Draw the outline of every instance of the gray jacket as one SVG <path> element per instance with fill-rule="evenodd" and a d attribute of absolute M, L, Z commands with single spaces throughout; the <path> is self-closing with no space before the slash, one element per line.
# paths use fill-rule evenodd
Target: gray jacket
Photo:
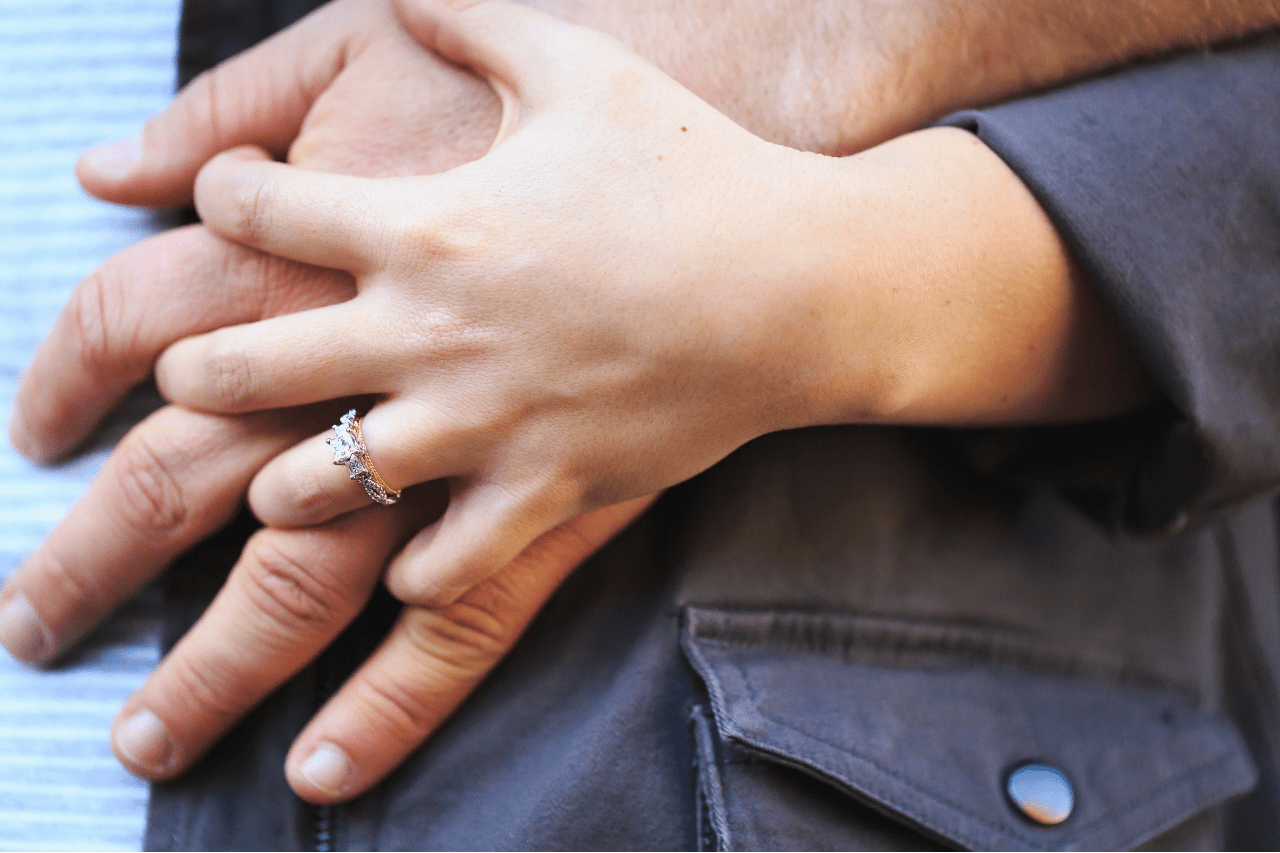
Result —
<path fill-rule="evenodd" d="M 573 848 L 1079 848 L 1280 846 L 1280 370 L 1280 38 L 1142 66 L 1030 99 L 948 119 L 977 133 L 1027 181 L 1127 328 L 1165 399 L 1132 416 L 1082 426 L 977 431 L 835 427 L 767 435 L 667 496 L 567 582 L 505 662 L 433 739 L 384 784 L 349 806 L 313 809 L 289 793 L 281 769 L 286 748 L 308 717 L 385 630 L 395 604 L 383 596 L 322 658 L 247 719 L 189 777 L 154 789 L 146 844 L 152 849 Z M 249 525 L 243 520 L 178 566 L 169 578 L 170 641 L 189 625 L 232 562 Z M 1031 761 L 1059 769 L 1074 795 L 1070 817 L 1051 827 L 1030 820 L 1007 790 L 1010 773 Z M 183 36 L 217 58 L 217 28 L 189 8 Z"/>

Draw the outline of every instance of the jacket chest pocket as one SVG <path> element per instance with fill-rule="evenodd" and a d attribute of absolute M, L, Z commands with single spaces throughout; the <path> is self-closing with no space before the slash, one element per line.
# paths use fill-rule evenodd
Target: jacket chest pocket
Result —
<path fill-rule="evenodd" d="M 706 685 L 709 709 L 695 709 L 693 725 L 698 752 L 698 802 L 702 846 L 722 849 L 919 847 L 924 840 L 967 849 L 1129 849 L 1180 826 L 1255 783 L 1256 772 L 1233 724 L 1199 706 L 1184 690 L 1145 682 L 1136 674 L 1064 658 L 1017 634 L 873 618 L 797 613 L 750 613 L 687 608 L 683 632 L 684 651 Z"/>

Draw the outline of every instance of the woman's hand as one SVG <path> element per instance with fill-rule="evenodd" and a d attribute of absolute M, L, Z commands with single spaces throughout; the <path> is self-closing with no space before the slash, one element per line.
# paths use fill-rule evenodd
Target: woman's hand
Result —
<path fill-rule="evenodd" d="M 188 198 L 196 168 L 225 143 L 219 133 L 279 147 L 306 167 L 362 174 L 425 174 L 483 155 L 497 126 L 496 100 L 485 84 L 421 49 L 381 0 L 330 4 L 271 41 L 228 62 L 190 87 L 147 126 L 146 143 L 130 172 L 105 172 L 85 159 L 79 172 L 90 189 L 113 200 L 155 205 Z M 169 405 L 138 425 L 118 445 L 85 496 L 0 591 L 0 639 L 23 660 L 42 663 L 59 655 L 185 551 L 220 529 L 242 504 L 248 482 L 266 460 L 337 418 L 341 401 L 239 417 L 212 416 Z M 361 608 L 399 546 L 444 509 L 444 490 L 427 488 L 389 512 L 378 508 L 305 530 L 264 530 L 251 539 L 220 598 L 123 708 L 113 728 L 113 744 L 127 768 L 151 780 L 169 779 L 184 772 L 239 718 L 319 653 Z M 193 226 L 161 234 L 115 256 L 81 284 L 23 379 L 11 428 L 17 446 L 31 457 L 50 462 L 81 441 L 123 394 L 148 375 L 159 352 L 178 338 L 228 325 L 344 301 L 356 293 L 350 275 L 260 254 Z M 375 784 L 436 728 L 502 658 L 562 579 L 643 510 L 645 500 L 575 519 L 542 538 L 504 570 L 451 607 L 433 611 L 408 608 L 383 648 L 317 716 L 289 757 L 288 776 L 298 794 L 316 803 L 347 799 Z M 321 743 L 328 779 L 304 771 L 307 757 Z M 343 755 L 351 771 L 334 785 L 334 755 Z"/>
<path fill-rule="evenodd" d="M 156 205 L 189 197 L 191 176 L 207 156 L 234 142 L 252 142 L 291 152 L 290 159 L 317 168 L 372 174 L 427 172 L 467 160 L 483 150 L 490 120 L 486 88 L 427 56 L 405 50 L 407 38 L 374 14 L 379 3 L 332 4 L 288 33 L 233 61 L 182 94 L 171 109 L 150 124 L 138 160 L 115 172 L 84 163 L 81 174 L 92 191 L 113 200 Z M 172 407 L 137 428 L 66 523 L 7 585 L 0 601 L 10 605 L 21 592 L 37 604 L 35 644 L 10 647 L 28 659 L 44 659 L 62 649 L 188 546 L 216 528 L 234 509 L 252 472 L 306 428 L 334 420 L 318 408 L 311 415 L 282 411 L 246 419 L 201 415 Z M 77 442 L 125 389 L 145 376 L 158 348 L 185 334 L 343 300 L 354 292 L 347 276 L 227 245 L 197 228 L 161 236 L 115 259 L 85 284 L 25 380 L 13 434 L 32 456 L 51 459 Z M 390 552 L 434 511 L 407 500 L 395 513 L 414 513 L 411 520 L 373 508 L 365 525 L 338 518 L 319 530 L 266 530 L 236 568 L 241 579 L 128 706 L 117 731 L 141 708 L 155 708 L 168 722 L 171 749 L 160 765 L 129 760 L 130 768 L 151 778 L 168 778 L 184 770 L 226 726 L 307 659 L 346 621 L 340 606 L 321 625 L 286 617 L 243 593 L 291 568 L 310 570 L 289 582 L 303 584 L 364 565 L 374 553 Z M 739 75 L 716 75 L 713 61 L 699 89 L 756 132 L 793 141 L 838 125 L 810 112 L 805 126 Z M 390 721 L 334 734 L 358 770 L 341 793 L 316 787 L 298 772 L 307 752 L 296 747 L 289 774 L 300 794 L 316 802 L 358 794 L 411 748 L 410 740 L 380 737 Z M 603 542 L 618 514 L 608 509 L 554 532 L 569 550 L 539 545 L 518 560 L 519 571 L 555 576 L 589 553 L 583 541 Z M 822 90 L 862 130 L 838 138 L 882 138 L 905 121 L 897 99 L 870 109 L 853 95 L 827 87 Z M 443 702 L 470 672 L 448 666 L 400 698 L 421 701 L 422 739 L 452 705 Z M 720 34 L 764 33 L 737 51 L 747 55 L 783 46 L 769 27 L 740 27 L 741 13 L 725 14 Z M 790 355 L 824 337 L 823 325 L 843 334 L 853 328 L 824 311 L 793 338 Z M 272 652 L 228 655 L 248 627 L 272 633 Z M 811 212 L 808 246 L 819 246 L 817 227 L 848 211 Z M 750 67 L 794 67 L 788 48 L 769 58 L 757 55 Z M 507 615 L 515 627 L 540 604 L 536 597 L 521 600 Z M 893 68 L 869 63 L 856 80 L 897 79 Z M 630 12 L 621 15 L 636 35 L 661 33 Z M 841 33 L 831 55 L 849 58 L 849 39 Z M 305 471 L 329 472 L 326 449 Z M 693 50 L 684 63 L 695 72 L 706 51 Z M 816 56 L 808 39 L 798 39 L 801 59 Z M 858 415 L 826 406 L 824 420 Z M 841 384 L 823 381 L 823 394 L 838 398 Z M 927 185 L 934 172 L 919 171 L 910 185 Z M 822 22 L 822 16 L 794 16 L 788 7 L 785 20 Z M 906 164 L 886 186 L 902 189 Z M 744 257 L 727 257 L 727 268 L 749 266 Z M 897 33 L 891 28 L 873 33 L 877 44 Z M 807 80 L 831 64 L 815 59 Z M 529 553 L 541 555 L 541 568 L 522 562 Z M 726 299 L 727 310 L 745 310 L 735 297 Z M 352 483 L 327 481 L 349 496 Z M 1055 340 L 1049 335 L 1040 349 L 1053 353 Z M 882 56 L 865 45 L 858 57 Z M 885 198 L 863 195 L 872 208 Z M 329 721 L 352 718 L 327 710 Z M 680 39 L 657 38 L 668 49 Z M 366 583 L 364 568 L 352 582 Z"/>
<path fill-rule="evenodd" d="M 360 293 L 349 302 L 176 342 L 156 363 L 161 392 L 182 405 L 214 412 L 244 412 L 359 394 L 382 395 L 363 423 L 373 461 L 392 488 L 447 478 L 452 496 L 443 518 L 418 534 L 392 563 L 387 585 L 402 601 L 444 605 L 509 561 L 536 537 L 575 515 L 679 483 L 764 432 L 823 422 L 975 423 L 1095 416 L 1128 404 L 1143 385 L 1104 318 L 1099 319 L 1050 223 L 1014 175 L 972 136 L 956 130 L 927 131 L 844 161 L 782 149 L 747 133 L 617 42 L 503 0 L 465 4 L 402 0 L 401 17 L 424 44 L 486 76 L 503 99 L 503 120 L 495 146 L 484 158 L 440 176 L 375 181 L 303 171 L 244 148 L 213 159 L 196 179 L 195 204 L 210 228 L 268 253 L 353 272 Z M 261 471 L 250 488 L 251 507 L 270 526 L 315 525 L 365 502 L 315 438 L 283 454 Z M 1092 380 L 1100 355 L 1119 355 L 1124 370 L 1115 395 L 1109 379 Z"/>
<path fill-rule="evenodd" d="M 380 473 L 395 488 L 448 477 L 452 496 L 444 517 L 417 536 L 392 566 L 388 584 L 397 596 L 416 603 L 444 604 L 513 558 L 534 538 L 572 517 L 685 480 L 759 434 L 809 422 L 800 376 L 811 320 L 802 270 L 812 269 L 813 197 L 829 161 L 759 141 L 614 40 L 510 3 L 480 3 L 459 11 L 426 4 L 409 8 L 413 30 L 430 46 L 488 76 L 505 99 L 504 123 L 490 155 L 442 176 L 375 181 L 298 170 L 244 150 L 212 160 L 196 182 L 196 206 L 209 227 L 266 252 L 355 273 L 361 293 L 348 303 L 215 332 L 175 344 L 157 362 L 157 382 L 169 400 L 214 412 L 242 412 L 370 392 L 385 396 L 364 419 L 364 435 Z M 251 507 L 270 526 L 309 526 L 356 508 L 368 500 L 316 438 L 283 455 L 259 475 L 250 491 Z"/>

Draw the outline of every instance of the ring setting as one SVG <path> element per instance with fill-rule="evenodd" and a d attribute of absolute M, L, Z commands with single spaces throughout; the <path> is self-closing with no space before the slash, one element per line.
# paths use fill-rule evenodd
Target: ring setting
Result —
<path fill-rule="evenodd" d="M 335 436 L 326 441 L 333 452 L 333 465 L 346 465 L 349 470 L 351 479 L 360 482 L 371 499 L 377 503 L 386 506 L 396 503 L 401 498 L 401 492 L 390 488 L 382 479 L 372 464 L 363 437 L 360 418 L 354 408 L 342 416 L 339 424 L 333 426 Z"/>

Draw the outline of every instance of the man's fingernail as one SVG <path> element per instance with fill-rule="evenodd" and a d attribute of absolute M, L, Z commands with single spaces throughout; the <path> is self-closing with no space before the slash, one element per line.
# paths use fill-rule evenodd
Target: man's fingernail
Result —
<path fill-rule="evenodd" d="M 33 444 L 31 436 L 22 417 L 15 412 L 11 417 L 8 427 L 10 443 L 16 451 L 25 457 L 32 458 L 36 449 Z"/>
<path fill-rule="evenodd" d="M 136 136 L 112 141 L 90 148 L 82 154 L 81 162 L 104 178 L 111 180 L 121 180 L 126 177 L 140 158 L 142 153 L 140 141 Z"/>
<path fill-rule="evenodd" d="M 337 747 L 327 743 L 319 745 L 301 765 L 301 773 L 314 787 L 330 795 L 335 796 L 342 794 L 349 784 L 354 774 L 354 768 L 344 752 Z"/>
<path fill-rule="evenodd" d="M 0 610 L 0 643 L 16 658 L 31 663 L 42 663 L 52 655 L 54 649 L 51 637 L 42 622 L 37 612 L 26 597 L 19 593 L 9 600 Z"/>
<path fill-rule="evenodd" d="M 135 765 L 155 774 L 163 773 L 168 767 L 173 751 L 172 742 L 167 727 L 157 716 L 148 710 L 144 709 L 133 714 L 116 728 L 114 741 L 118 752 Z"/>

